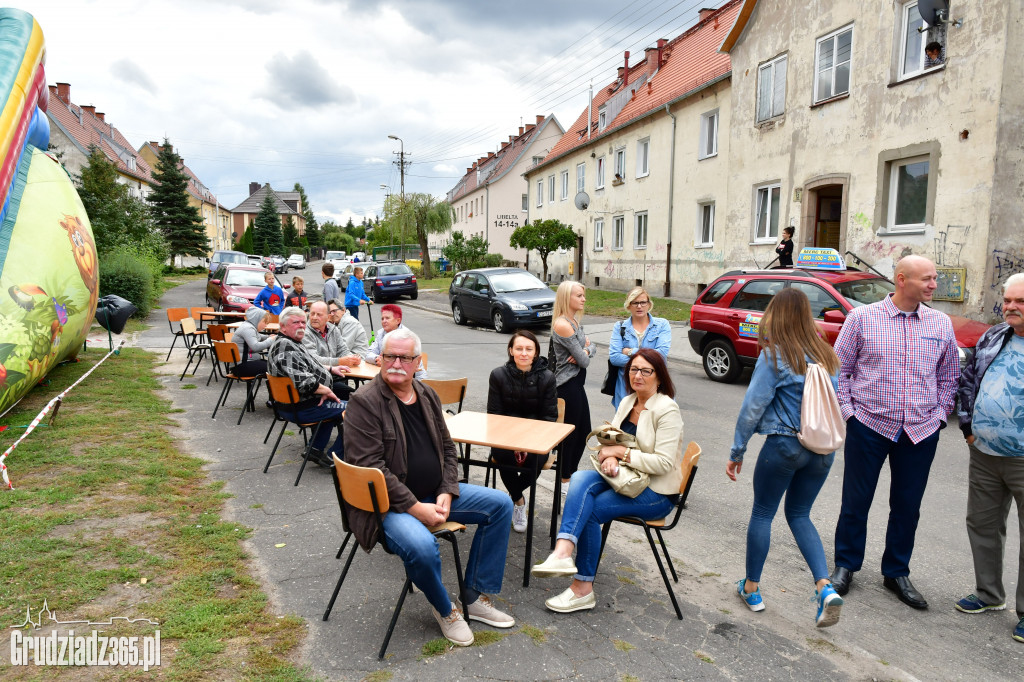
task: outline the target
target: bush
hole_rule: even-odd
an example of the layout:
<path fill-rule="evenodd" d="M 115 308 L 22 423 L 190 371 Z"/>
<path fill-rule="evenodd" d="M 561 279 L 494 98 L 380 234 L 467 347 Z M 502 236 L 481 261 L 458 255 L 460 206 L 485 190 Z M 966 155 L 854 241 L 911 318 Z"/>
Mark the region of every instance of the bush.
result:
<path fill-rule="evenodd" d="M 163 267 L 157 262 L 152 262 L 152 254 L 141 254 L 129 247 L 118 247 L 102 255 L 99 262 L 100 284 L 100 296 L 115 294 L 132 302 L 138 309 L 136 317 L 146 318 L 152 308 L 155 289 L 154 279 L 159 278 Z"/>
<path fill-rule="evenodd" d="M 503 258 L 501 254 L 488 253 L 484 256 L 483 261 L 484 264 L 483 267 L 499 267 L 503 265 Z"/>

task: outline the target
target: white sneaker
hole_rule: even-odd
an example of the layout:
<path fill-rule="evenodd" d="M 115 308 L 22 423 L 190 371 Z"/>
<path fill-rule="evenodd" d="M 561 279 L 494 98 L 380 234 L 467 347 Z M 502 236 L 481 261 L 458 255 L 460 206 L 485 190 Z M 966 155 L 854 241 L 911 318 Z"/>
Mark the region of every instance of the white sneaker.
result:
<path fill-rule="evenodd" d="M 527 521 L 526 506 L 525 503 L 521 505 L 514 505 L 512 519 L 512 527 L 515 532 L 522 533 L 526 531 L 527 527 Z"/>
<path fill-rule="evenodd" d="M 474 620 L 499 628 L 510 628 L 515 625 L 515 621 L 513 617 L 495 608 L 493 602 L 490 597 L 481 593 L 477 600 L 466 607 L 466 618 L 469 620 Z"/>
<path fill-rule="evenodd" d="M 561 509 L 564 510 L 568 488 L 568 483 L 562 485 L 561 490 Z"/>
<path fill-rule="evenodd" d="M 470 646 L 474 640 L 473 634 L 467 623 L 464 619 L 461 612 L 452 603 L 450 615 L 446 616 L 441 616 L 435 609 L 430 608 L 441 629 L 443 636 L 456 645 L 461 646 Z"/>

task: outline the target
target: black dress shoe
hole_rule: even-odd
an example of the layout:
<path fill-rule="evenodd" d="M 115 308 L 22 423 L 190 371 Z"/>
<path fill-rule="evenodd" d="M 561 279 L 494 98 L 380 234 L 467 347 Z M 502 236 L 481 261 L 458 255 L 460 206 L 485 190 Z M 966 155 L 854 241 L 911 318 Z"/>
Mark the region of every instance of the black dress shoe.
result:
<path fill-rule="evenodd" d="M 846 595 L 852 582 L 853 574 L 850 570 L 844 567 L 838 566 L 834 569 L 830 579 L 833 587 L 838 594 L 842 596 Z"/>
<path fill-rule="evenodd" d="M 904 603 L 913 608 L 923 610 L 928 608 L 928 604 L 924 597 L 915 589 L 908 576 L 903 576 L 899 577 L 885 577 L 883 583 L 886 588 L 896 593 L 897 597 Z"/>
<path fill-rule="evenodd" d="M 334 464 L 332 459 L 328 457 L 324 451 L 314 448 L 310 450 L 309 460 L 324 468 L 333 468 Z"/>

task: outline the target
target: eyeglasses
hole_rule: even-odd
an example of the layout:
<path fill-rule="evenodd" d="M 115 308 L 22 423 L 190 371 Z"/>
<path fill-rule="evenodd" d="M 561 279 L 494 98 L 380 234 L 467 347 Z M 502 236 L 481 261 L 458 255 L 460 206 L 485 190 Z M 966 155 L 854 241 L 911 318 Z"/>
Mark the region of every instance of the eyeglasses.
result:
<path fill-rule="evenodd" d="M 329 309 L 329 314 L 336 314 L 341 312 L 341 310 L 337 308 L 332 308 L 334 309 Z"/>
<path fill-rule="evenodd" d="M 631 305 L 640 306 L 645 306 L 650 305 L 650 301 L 648 300 L 635 300 L 631 302 Z"/>
<path fill-rule="evenodd" d="M 397 359 L 403 364 L 410 364 L 417 360 L 421 355 L 412 356 L 388 354 L 385 353 L 380 355 L 386 363 L 391 364 Z"/>
<path fill-rule="evenodd" d="M 628 372 L 632 375 L 640 374 L 642 377 L 648 378 L 654 375 L 655 371 L 653 368 L 647 368 L 631 367 Z"/>

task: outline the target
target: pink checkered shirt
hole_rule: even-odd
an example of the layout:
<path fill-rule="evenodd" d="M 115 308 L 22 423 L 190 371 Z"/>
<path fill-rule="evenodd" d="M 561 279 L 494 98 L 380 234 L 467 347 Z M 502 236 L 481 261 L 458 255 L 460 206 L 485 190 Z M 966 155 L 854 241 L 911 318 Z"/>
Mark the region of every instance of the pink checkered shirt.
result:
<path fill-rule="evenodd" d="M 891 294 L 882 301 L 852 310 L 847 317 L 834 347 L 841 363 L 839 378 L 838 398 L 844 420 L 854 416 L 866 426 L 893 441 L 897 441 L 901 430 L 916 444 L 936 431 L 952 410 L 959 376 L 958 350 L 951 322 L 946 314 L 920 304 L 914 313 L 904 314 L 892 303 Z"/>

